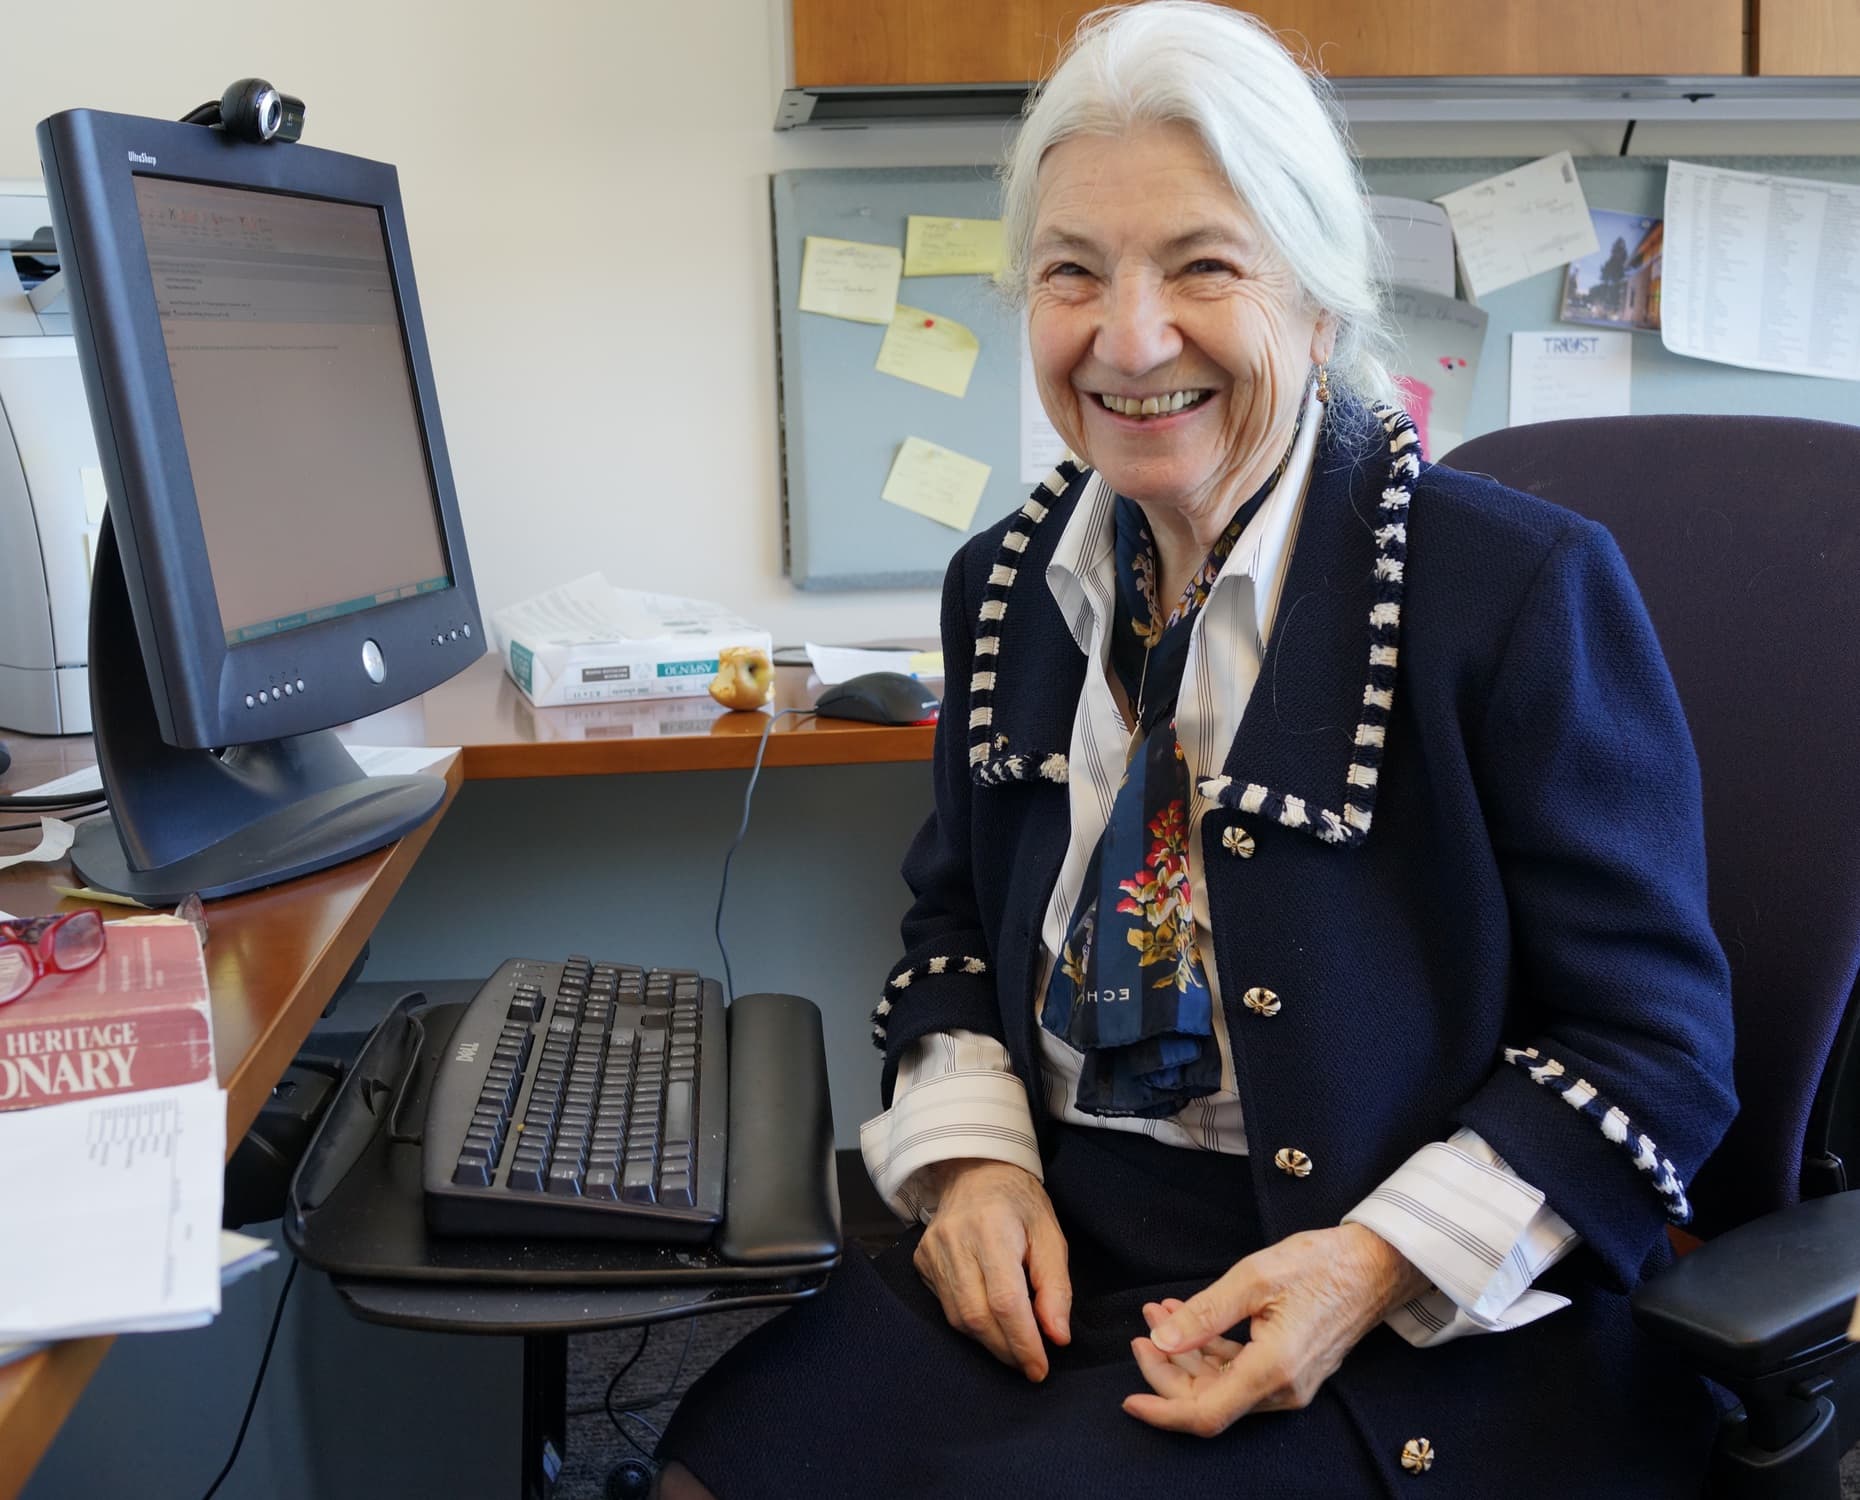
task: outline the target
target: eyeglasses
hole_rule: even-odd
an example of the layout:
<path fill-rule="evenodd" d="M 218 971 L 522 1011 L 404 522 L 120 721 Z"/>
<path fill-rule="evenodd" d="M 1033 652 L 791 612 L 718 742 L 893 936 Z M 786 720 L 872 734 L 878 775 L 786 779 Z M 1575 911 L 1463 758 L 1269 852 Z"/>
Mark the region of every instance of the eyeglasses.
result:
<path fill-rule="evenodd" d="M 45 973 L 78 972 L 99 961 L 105 949 L 105 928 L 101 913 L 91 908 L 65 914 L 19 921 L 0 922 L 0 1006 L 22 998 Z"/>

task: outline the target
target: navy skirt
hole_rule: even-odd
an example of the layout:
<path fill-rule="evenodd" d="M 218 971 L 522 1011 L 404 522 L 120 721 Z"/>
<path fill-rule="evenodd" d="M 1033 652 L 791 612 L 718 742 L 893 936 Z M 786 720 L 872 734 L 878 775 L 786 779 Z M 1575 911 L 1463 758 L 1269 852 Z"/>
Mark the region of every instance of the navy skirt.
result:
<path fill-rule="evenodd" d="M 871 1261 L 853 1249 L 822 1293 L 757 1329 L 691 1388 L 665 1435 L 658 1456 L 683 1463 L 722 1500 L 775 1500 L 1003 1494 L 1132 1500 L 1190 1494 L 1334 1497 L 1381 1494 L 1383 1483 L 1336 1394 L 1324 1389 L 1306 1410 L 1246 1417 L 1214 1441 L 1157 1430 L 1123 1413 L 1122 1398 L 1147 1389 L 1128 1344 L 1145 1329 L 1144 1302 L 1192 1295 L 1263 1244 L 1245 1159 L 1162 1146 L 1130 1133 L 1062 1126 L 1046 1167 L 1046 1185 L 1067 1238 L 1074 1295 L 1069 1346 L 1049 1349 L 1050 1374 L 1037 1385 L 952 1328 L 911 1264 L 919 1229 Z"/>

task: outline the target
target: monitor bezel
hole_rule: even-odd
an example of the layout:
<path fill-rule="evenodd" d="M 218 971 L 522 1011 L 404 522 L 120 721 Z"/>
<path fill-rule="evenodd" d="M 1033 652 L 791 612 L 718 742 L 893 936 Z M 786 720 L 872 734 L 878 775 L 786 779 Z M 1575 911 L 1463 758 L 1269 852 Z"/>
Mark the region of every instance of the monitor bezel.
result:
<path fill-rule="evenodd" d="M 76 109 L 46 119 L 39 130 L 42 164 L 71 301 L 73 323 L 126 583 L 162 736 L 172 746 L 220 748 L 312 732 L 390 708 L 447 680 L 482 652 L 484 638 L 435 389 L 396 170 L 385 163 L 297 144 L 239 142 L 216 129 Z M 227 643 L 207 552 L 134 189 L 137 175 L 359 204 L 380 214 L 426 458 L 437 527 L 453 586 L 232 645 Z"/>

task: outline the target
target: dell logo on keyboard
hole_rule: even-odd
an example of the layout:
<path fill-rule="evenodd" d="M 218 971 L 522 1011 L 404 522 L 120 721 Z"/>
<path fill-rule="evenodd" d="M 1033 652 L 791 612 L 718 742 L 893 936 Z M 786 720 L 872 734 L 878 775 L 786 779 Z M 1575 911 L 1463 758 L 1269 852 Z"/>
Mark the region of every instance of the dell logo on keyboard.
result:
<path fill-rule="evenodd" d="M 477 1042 L 467 1042 L 461 1044 L 455 1054 L 454 1061 L 460 1063 L 469 1063 L 474 1061 L 481 1044 Z"/>

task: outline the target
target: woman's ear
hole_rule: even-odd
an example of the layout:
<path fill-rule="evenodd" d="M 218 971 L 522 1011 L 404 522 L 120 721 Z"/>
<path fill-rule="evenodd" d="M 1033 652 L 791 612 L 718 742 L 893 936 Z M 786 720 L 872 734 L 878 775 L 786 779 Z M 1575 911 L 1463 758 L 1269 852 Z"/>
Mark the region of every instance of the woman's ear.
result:
<path fill-rule="evenodd" d="M 1327 364 L 1333 356 L 1336 341 L 1337 327 L 1335 318 L 1328 312 L 1319 314 L 1313 329 L 1310 350 L 1310 359 L 1313 364 Z"/>

